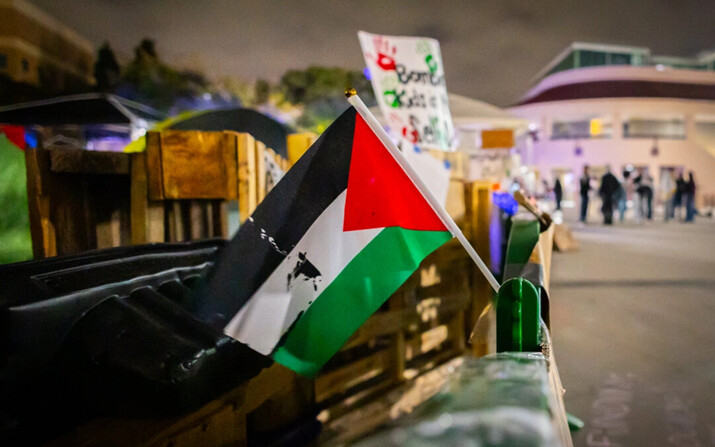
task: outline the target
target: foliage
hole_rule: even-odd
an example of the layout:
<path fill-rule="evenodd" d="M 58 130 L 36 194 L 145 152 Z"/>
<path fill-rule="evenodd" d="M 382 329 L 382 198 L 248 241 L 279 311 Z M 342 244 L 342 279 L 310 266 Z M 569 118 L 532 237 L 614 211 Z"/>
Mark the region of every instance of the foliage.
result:
<path fill-rule="evenodd" d="M 287 101 L 291 103 L 304 106 L 304 111 L 297 124 L 312 131 L 321 132 L 348 107 L 344 94 L 345 90 L 350 87 L 355 88 L 360 94 L 362 99 L 369 105 L 375 105 L 375 99 L 369 82 L 361 72 L 345 70 L 341 68 L 312 66 L 304 70 L 290 70 L 284 74 L 280 81 L 278 88 L 283 92 Z"/>
<path fill-rule="evenodd" d="M 0 219 L 0 264 L 28 260 L 32 258 L 32 251 L 26 190 L 26 178 L 24 153 L 7 140 L 4 134 L 0 134 L 0 195 L 3 205 L 3 215 Z"/>
<path fill-rule="evenodd" d="M 133 99 L 163 111 L 177 113 L 181 111 L 176 109 L 180 103 L 182 109 L 188 107 L 192 104 L 192 99 L 201 97 L 204 93 L 209 92 L 209 83 L 201 73 L 189 71 L 179 71 L 167 65 L 160 60 L 153 41 L 145 38 L 135 49 L 134 59 L 125 67 L 117 93 L 129 99 Z"/>
<path fill-rule="evenodd" d="M 113 90 L 119 81 L 120 67 L 116 59 L 115 55 L 108 42 L 105 42 L 98 52 L 97 59 L 94 66 L 94 74 L 96 82 L 96 87 L 99 92 L 109 92 Z"/>

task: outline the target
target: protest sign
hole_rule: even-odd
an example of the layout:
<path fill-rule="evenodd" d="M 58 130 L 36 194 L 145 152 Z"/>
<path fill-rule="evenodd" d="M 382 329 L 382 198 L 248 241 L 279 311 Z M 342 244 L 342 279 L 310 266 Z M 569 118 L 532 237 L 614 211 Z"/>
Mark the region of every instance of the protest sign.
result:
<path fill-rule="evenodd" d="M 453 150 L 454 129 L 449 109 L 447 92 L 440 50 L 438 41 L 429 38 L 376 35 L 361 31 L 358 34 L 377 101 L 391 131 L 395 136 L 421 148 Z"/>

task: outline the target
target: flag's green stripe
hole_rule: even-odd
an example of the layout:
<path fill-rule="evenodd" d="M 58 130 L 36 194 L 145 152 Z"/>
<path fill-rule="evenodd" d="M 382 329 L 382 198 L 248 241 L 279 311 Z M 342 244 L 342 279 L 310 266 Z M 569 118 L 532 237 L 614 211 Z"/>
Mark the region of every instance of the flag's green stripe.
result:
<path fill-rule="evenodd" d="M 277 349 L 273 356 L 276 361 L 301 374 L 314 375 L 339 349 L 364 321 L 384 303 L 415 270 L 426 256 L 451 238 L 449 232 L 408 230 L 397 227 L 390 227 L 383 230 L 352 260 L 297 321 L 286 337 L 283 345 Z"/>

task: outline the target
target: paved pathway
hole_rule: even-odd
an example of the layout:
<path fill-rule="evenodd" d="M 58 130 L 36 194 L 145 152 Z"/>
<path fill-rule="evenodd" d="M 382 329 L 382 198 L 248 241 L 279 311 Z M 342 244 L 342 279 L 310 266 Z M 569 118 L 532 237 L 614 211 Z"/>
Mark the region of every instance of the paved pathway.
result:
<path fill-rule="evenodd" d="M 576 253 L 554 253 L 552 284 L 552 329 L 556 356 L 566 393 L 566 409 L 586 421 L 586 427 L 573 437 L 576 446 L 715 446 L 715 221 L 702 219 L 694 224 L 656 222 L 642 226 L 630 223 L 607 228 L 597 224 L 579 228 L 572 226 L 582 248 Z"/>

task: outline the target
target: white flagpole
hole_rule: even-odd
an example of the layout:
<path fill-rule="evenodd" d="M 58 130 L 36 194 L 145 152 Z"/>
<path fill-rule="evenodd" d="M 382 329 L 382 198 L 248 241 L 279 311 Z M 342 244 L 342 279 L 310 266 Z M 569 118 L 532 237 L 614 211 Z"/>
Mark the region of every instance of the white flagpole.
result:
<path fill-rule="evenodd" d="M 462 245 L 495 291 L 499 291 L 500 286 L 488 268 L 473 248 L 457 225 L 428 187 L 422 180 L 406 158 L 389 137 L 386 132 L 359 97 L 354 89 L 350 89 L 345 92 L 349 102 L 357 111 L 391 154 L 425 198 L 449 231 Z"/>

